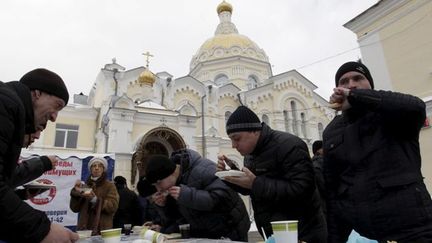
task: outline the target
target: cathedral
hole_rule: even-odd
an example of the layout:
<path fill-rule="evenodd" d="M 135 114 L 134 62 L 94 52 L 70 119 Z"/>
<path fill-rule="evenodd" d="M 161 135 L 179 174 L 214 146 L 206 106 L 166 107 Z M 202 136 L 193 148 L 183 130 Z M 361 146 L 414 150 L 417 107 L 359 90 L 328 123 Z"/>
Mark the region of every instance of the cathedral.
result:
<path fill-rule="evenodd" d="M 167 71 L 155 72 L 149 68 L 149 52 L 143 54 L 147 56 L 147 62 L 145 66 L 127 69 L 114 59 L 100 70 L 88 95 L 74 95 L 74 102 L 63 109 L 59 114 L 56 123 L 49 125 L 41 137 L 29 150 L 43 150 L 51 153 L 86 153 L 113 154 L 115 158 L 115 174 L 125 176 L 133 185 L 137 176 L 143 174 L 147 157 L 152 154 L 163 154 L 168 155 L 175 150 L 186 147 L 197 151 L 203 156 L 216 161 L 218 153 L 222 153 L 240 162 L 242 158 L 231 146 L 231 142 L 225 131 L 225 122 L 233 111 L 240 105 L 245 105 L 254 110 L 261 120 L 275 129 L 289 132 L 302 138 L 310 148 L 314 140 L 322 139 L 322 131 L 334 116 L 334 111 L 328 108 L 328 102 L 314 91 L 318 88 L 295 69 L 277 74 L 272 74 L 272 67 L 264 50 L 245 35 L 241 34 L 232 21 L 233 7 L 227 2 L 223 1 L 216 8 L 220 22 L 216 27 L 214 35 L 205 41 L 193 55 L 189 65 L 189 73 L 182 77 L 174 77 Z"/>

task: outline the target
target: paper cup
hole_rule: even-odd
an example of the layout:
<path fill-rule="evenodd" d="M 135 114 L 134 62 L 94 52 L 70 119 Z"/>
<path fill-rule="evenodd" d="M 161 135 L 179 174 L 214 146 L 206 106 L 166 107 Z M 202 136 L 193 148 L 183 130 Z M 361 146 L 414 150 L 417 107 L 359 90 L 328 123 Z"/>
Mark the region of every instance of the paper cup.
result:
<path fill-rule="evenodd" d="M 182 240 L 183 239 L 187 239 L 191 237 L 190 234 L 190 224 L 181 224 L 183 225 L 179 225 L 179 228 Z"/>
<path fill-rule="evenodd" d="M 166 239 L 164 235 L 158 232 L 151 230 L 144 226 L 140 233 L 140 237 L 146 240 L 148 240 L 152 242 L 153 243 L 161 243 L 165 241 Z"/>
<path fill-rule="evenodd" d="M 104 241 L 104 243 L 119 243 L 121 239 L 121 228 L 114 228 L 116 229 L 103 230 L 101 231 L 101 235 Z"/>
<path fill-rule="evenodd" d="M 294 220 L 290 221 L 277 221 L 271 222 L 272 227 L 273 231 L 273 235 L 276 243 L 298 243 L 298 222 L 297 220 Z"/>
<path fill-rule="evenodd" d="M 92 230 L 77 230 L 76 232 L 79 236 L 80 239 L 90 238 L 92 233 Z"/>

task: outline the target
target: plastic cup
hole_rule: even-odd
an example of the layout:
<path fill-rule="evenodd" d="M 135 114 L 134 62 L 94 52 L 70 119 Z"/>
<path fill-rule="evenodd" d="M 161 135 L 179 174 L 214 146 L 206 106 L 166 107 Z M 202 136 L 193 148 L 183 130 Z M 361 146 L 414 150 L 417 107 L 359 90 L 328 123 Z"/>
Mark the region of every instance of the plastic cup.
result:
<path fill-rule="evenodd" d="M 124 230 L 124 234 L 126 235 L 130 235 L 132 229 L 132 225 L 130 224 L 124 224 L 123 228 Z"/>
<path fill-rule="evenodd" d="M 146 240 L 148 240 L 152 242 L 153 243 L 161 243 L 165 241 L 166 239 L 164 235 L 160 233 L 149 229 L 150 228 L 144 227 L 143 227 L 140 233 L 140 237 Z"/>
<path fill-rule="evenodd" d="M 181 224 L 183 225 L 179 225 L 179 229 L 181 236 L 182 239 L 187 239 L 191 237 L 190 234 L 190 224 Z"/>
<path fill-rule="evenodd" d="M 289 221 L 275 221 L 271 222 L 272 227 L 273 231 L 273 236 L 275 240 L 276 243 L 298 243 L 298 221 L 296 220 L 291 220 Z"/>
<path fill-rule="evenodd" d="M 121 228 L 115 228 L 113 229 L 103 230 L 101 231 L 101 235 L 104 241 L 104 243 L 119 243 L 121 240 Z"/>
<path fill-rule="evenodd" d="M 92 233 L 92 230 L 77 230 L 76 233 L 78 234 L 80 239 L 83 239 L 90 238 Z"/>

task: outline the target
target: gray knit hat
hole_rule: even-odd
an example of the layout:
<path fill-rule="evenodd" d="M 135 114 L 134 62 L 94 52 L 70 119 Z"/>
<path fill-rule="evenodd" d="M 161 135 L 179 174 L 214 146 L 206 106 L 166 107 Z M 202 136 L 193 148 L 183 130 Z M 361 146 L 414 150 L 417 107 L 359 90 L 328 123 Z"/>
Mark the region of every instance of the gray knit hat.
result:
<path fill-rule="evenodd" d="M 235 132 L 246 131 L 253 131 L 262 130 L 262 125 L 257 115 L 251 110 L 245 106 L 240 106 L 232 113 L 228 120 L 226 124 L 226 131 L 228 135 Z"/>

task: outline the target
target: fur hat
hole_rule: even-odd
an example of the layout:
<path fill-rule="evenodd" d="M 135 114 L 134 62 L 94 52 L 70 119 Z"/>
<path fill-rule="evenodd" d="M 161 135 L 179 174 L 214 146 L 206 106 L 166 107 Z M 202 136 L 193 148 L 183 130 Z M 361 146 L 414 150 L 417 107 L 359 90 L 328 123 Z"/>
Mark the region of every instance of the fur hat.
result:
<path fill-rule="evenodd" d="M 368 80 L 372 89 L 374 89 L 374 85 L 372 76 L 371 76 L 370 72 L 367 67 L 363 64 L 359 62 L 347 62 L 340 67 L 336 73 L 335 77 L 335 81 L 336 87 L 338 86 L 340 78 L 346 73 L 353 71 L 363 74 Z"/>
<path fill-rule="evenodd" d="M 93 157 L 88 163 L 88 170 L 91 171 L 91 167 L 94 163 L 98 162 L 101 163 L 104 167 L 104 171 L 106 171 L 108 167 L 108 163 L 106 159 L 102 157 Z"/>
<path fill-rule="evenodd" d="M 239 106 L 231 115 L 228 119 L 227 123 L 226 124 L 226 131 L 228 135 L 235 132 L 246 131 L 253 131 L 262 130 L 262 126 L 260 121 L 257 115 L 251 110 L 245 106 Z"/>
<path fill-rule="evenodd" d="M 46 69 L 39 68 L 31 71 L 25 74 L 19 81 L 24 84 L 31 90 L 39 90 L 55 96 L 63 100 L 67 105 L 69 98 L 69 94 L 64 82 L 60 76 L 53 72 Z"/>
<path fill-rule="evenodd" d="M 152 184 L 167 177 L 172 174 L 175 170 L 177 165 L 166 156 L 162 155 L 154 155 L 149 158 L 149 159 L 147 163 L 146 172 L 146 177 L 148 182 Z"/>

